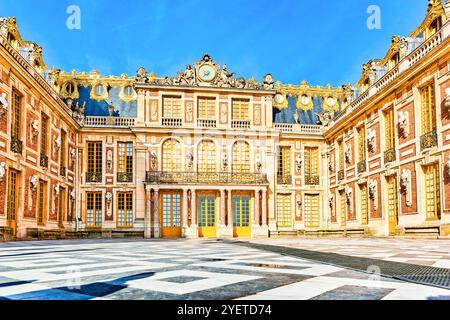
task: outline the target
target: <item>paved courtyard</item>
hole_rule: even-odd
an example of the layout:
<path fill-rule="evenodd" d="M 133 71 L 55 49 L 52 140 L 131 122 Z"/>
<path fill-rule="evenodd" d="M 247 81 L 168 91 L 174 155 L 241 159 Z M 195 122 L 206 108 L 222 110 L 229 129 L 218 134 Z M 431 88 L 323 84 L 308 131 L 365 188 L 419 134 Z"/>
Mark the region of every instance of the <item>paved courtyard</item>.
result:
<path fill-rule="evenodd" d="M 401 281 L 298 258 L 215 240 L 173 240 L 169 241 L 119 240 L 101 240 L 52 241 L 32 242 L 0 243 L 0 299 L 31 299 L 35 300 L 60 299 L 78 300 L 97 299 L 239 299 L 253 300 L 280 299 L 450 299 L 450 291 L 440 288 Z"/>

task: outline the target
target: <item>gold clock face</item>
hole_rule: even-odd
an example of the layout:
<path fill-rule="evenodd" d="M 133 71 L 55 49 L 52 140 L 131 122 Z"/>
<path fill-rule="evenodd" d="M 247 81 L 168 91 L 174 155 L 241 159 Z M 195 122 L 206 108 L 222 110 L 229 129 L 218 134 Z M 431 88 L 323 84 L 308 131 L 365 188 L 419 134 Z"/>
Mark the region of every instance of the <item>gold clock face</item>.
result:
<path fill-rule="evenodd" d="M 202 81 L 209 82 L 213 80 L 216 76 L 216 71 L 214 67 L 208 64 L 205 64 L 199 67 L 199 77 Z"/>

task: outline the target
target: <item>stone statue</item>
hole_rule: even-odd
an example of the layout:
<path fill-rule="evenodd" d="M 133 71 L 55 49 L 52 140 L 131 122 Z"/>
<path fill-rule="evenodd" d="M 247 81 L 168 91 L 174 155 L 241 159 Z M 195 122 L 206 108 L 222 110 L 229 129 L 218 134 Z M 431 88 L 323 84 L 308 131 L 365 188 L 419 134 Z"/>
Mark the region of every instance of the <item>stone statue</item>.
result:
<path fill-rule="evenodd" d="M 6 162 L 1 162 L 0 165 L 0 181 L 4 181 L 3 180 L 6 174 Z"/>
<path fill-rule="evenodd" d="M 401 186 L 403 191 L 407 191 L 410 180 L 410 174 L 409 170 L 403 169 L 402 172 L 400 179 L 401 181 Z"/>
<path fill-rule="evenodd" d="M 0 96 L 0 116 L 1 116 L 7 113 L 8 109 L 8 105 L 7 96 L 5 92 L 3 92 Z"/>
<path fill-rule="evenodd" d="M 403 137 L 407 137 L 409 134 L 408 112 L 406 111 L 402 111 L 404 112 L 399 112 L 398 125 L 401 133 Z"/>
<path fill-rule="evenodd" d="M 346 163 L 350 163 L 351 161 L 351 147 L 349 145 L 345 144 L 344 145 L 344 155 L 345 161 Z"/>
<path fill-rule="evenodd" d="M 30 189 L 32 192 L 36 192 L 38 187 L 39 177 L 36 175 L 32 175 L 29 180 L 30 184 Z"/>
<path fill-rule="evenodd" d="M 375 180 L 370 180 L 368 185 L 369 189 L 369 195 L 370 199 L 374 200 L 376 199 L 377 187 L 377 181 Z"/>
<path fill-rule="evenodd" d="M 295 160 L 297 172 L 300 172 L 302 165 L 302 157 L 299 155 L 297 155 L 296 160 Z"/>
<path fill-rule="evenodd" d="M 329 199 L 328 200 L 329 206 L 332 210 L 334 206 L 334 195 L 330 195 Z"/>
<path fill-rule="evenodd" d="M 39 135 L 39 121 L 37 120 L 33 120 L 31 124 L 32 133 L 33 137 L 35 137 Z"/>
<path fill-rule="evenodd" d="M 187 85 L 194 85 L 195 83 L 195 73 L 191 66 L 192 65 L 187 65 L 183 75 L 183 79 L 184 79 Z"/>
<path fill-rule="evenodd" d="M 188 169 L 192 168 L 193 164 L 194 158 L 193 154 L 190 152 L 186 154 L 186 166 Z"/>
<path fill-rule="evenodd" d="M 375 151 L 375 146 L 376 146 L 375 142 L 376 136 L 376 131 L 372 128 L 371 127 L 368 131 L 367 138 L 367 146 L 370 152 L 371 151 Z"/>
<path fill-rule="evenodd" d="M 295 124 L 299 124 L 299 115 L 297 111 L 297 109 L 293 116 L 294 118 L 294 120 Z"/>
<path fill-rule="evenodd" d="M 331 109 L 330 111 L 324 111 L 319 114 L 315 113 L 318 118 L 318 123 L 326 127 L 329 126 L 332 121 L 334 117 L 334 113 Z"/>
<path fill-rule="evenodd" d="M 275 86 L 274 85 L 275 82 L 272 75 L 271 74 L 267 74 L 264 78 L 263 84 L 263 88 L 266 90 L 273 90 Z"/>
<path fill-rule="evenodd" d="M 345 190 L 345 195 L 347 204 L 351 205 L 351 202 L 353 191 L 350 187 L 347 186 Z"/>
<path fill-rule="evenodd" d="M 150 155 L 151 159 L 151 165 L 152 169 L 155 169 L 156 168 L 157 160 L 157 155 L 155 151 L 152 151 Z"/>
<path fill-rule="evenodd" d="M 219 76 L 217 84 L 220 87 L 232 87 L 234 82 L 234 76 L 235 74 L 231 72 L 228 72 L 226 63 L 222 67 L 222 68 L 219 73 Z"/>
<path fill-rule="evenodd" d="M 72 202 L 75 201 L 76 197 L 76 193 L 75 190 L 72 190 L 69 195 L 70 199 Z"/>
<path fill-rule="evenodd" d="M 106 201 L 108 204 L 112 202 L 112 198 L 113 196 L 111 192 L 106 192 L 105 197 Z"/>
<path fill-rule="evenodd" d="M 147 72 L 144 67 L 140 67 L 137 71 L 136 76 L 135 78 L 137 83 L 144 83 L 148 82 L 148 79 Z"/>
<path fill-rule="evenodd" d="M 444 107 L 448 110 L 446 111 L 450 111 L 450 88 L 446 88 L 445 90 L 445 94 Z"/>

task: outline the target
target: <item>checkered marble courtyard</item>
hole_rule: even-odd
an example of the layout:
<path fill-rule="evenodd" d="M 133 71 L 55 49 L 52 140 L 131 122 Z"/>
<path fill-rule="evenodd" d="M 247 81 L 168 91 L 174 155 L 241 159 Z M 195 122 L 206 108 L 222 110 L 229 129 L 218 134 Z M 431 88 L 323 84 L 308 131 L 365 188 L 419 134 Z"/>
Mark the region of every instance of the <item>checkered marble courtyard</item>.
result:
<path fill-rule="evenodd" d="M 215 240 L 169 240 L 165 241 L 123 240 L 100 240 L 55 241 L 0 243 L 0 299 L 65 300 L 118 299 L 157 299 L 196 300 L 225 299 L 266 300 L 285 299 L 292 300 L 315 299 L 450 299 L 450 290 L 400 281 L 320 263 Z"/>

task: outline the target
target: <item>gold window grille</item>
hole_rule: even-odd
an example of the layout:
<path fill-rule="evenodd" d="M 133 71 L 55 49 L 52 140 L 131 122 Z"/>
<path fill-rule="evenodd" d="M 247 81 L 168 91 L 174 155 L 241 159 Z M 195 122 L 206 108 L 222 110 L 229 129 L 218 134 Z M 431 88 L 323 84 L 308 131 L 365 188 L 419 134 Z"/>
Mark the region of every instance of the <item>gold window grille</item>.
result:
<path fill-rule="evenodd" d="M 12 96 L 12 109 L 11 130 L 11 135 L 13 138 L 20 139 L 21 137 L 21 108 L 22 98 L 17 92 L 13 91 Z"/>
<path fill-rule="evenodd" d="M 390 150 L 394 149 L 395 140 L 394 131 L 394 112 L 393 108 L 392 108 L 385 112 L 385 138 L 386 150 Z"/>
<path fill-rule="evenodd" d="M 278 175 L 280 176 L 284 176 L 291 175 L 291 148 L 288 146 L 280 146 L 278 150 Z"/>
<path fill-rule="evenodd" d="M 292 199 L 290 194 L 278 194 L 277 199 L 277 222 L 279 227 L 292 227 L 292 206 L 291 199 Z"/>
<path fill-rule="evenodd" d="M 365 184 L 361 184 L 360 187 L 360 202 L 361 220 L 361 224 L 363 225 L 367 225 L 368 223 L 368 204 L 367 185 Z"/>
<path fill-rule="evenodd" d="M 102 142 L 89 142 L 88 145 L 88 172 L 95 173 L 102 173 Z"/>
<path fill-rule="evenodd" d="M 133 171 L 133 143 L 129 142 L 119 142 L 118 145 L 118 172 L 121 173 L 132 173 Z"/>
<path fill-rule="evenodd" d="M 87 204 L 86 225 L 89 227 L 101 227 L 102 223 L 102 193 L 98 192 L 88 192 L 86 198 L 87 196 Z"/>
<path fill-rule="evenodd" d="M 250 101 L 246 99 L 233 99 L 232 102 L 232 120 L 241 121 L 249 121 L 250 119 L 250 114 L 249 110 L 250 106 Z"/>
<path fill-rule="evenodd" d="M 307 195 L 306 193 L 305 198 L 305 226 L 310 228 L 319 227 L 320 225 L 320 216 L 319 195 Z"/>
<path fill-rule="evenodd" d="M 213 141 L 203 141 L 200 145 L 198 155 L 198 172 L 207 173 L 213 173 L 217 172 L 216 153 L 216 147 Z"/>
<path fill-rule="evenodd" d="M 17 217 L 18 192 L 17 187 L 18 172 L 14 170 L 9 170 L 8 177 L 8 188 L 7 209 L 7 220 L 10 221 L 16 221 Z"/>
<path fill-rule="evenodd" d="M 167 141 L 163 145 L 163 161 L 162 166 L 164 172 L 182 172 L 182 155 L 181 144 L 177 141 L 172 139 Z"/>
<path fill-rule="evenodd" d="M 428 134 L 436 129 L 436 116 L 435 95 L 435 91 L 434 82 L 428 85 L 421 89 L 421 103 L 422 131 L 422 135 Z"/>
<path fill-rule="evenodd" d="M 38 189 L 38 224 L 42 225 L 44 224 L 46 220 L 47 194 L 47 183 L 44 181 L 40 180 L 39 182 Z"/>
<path fill-rule="evenodd" d="M 232 207 L 233 217 L 233 227 L 250 227 L 250 197 L 246 195 L 234 195 L 232 198 L 232 203 L 233 209 Z"/>
<path fill-rule="evenodd" d="M 425 194 L 426 198 L 426 220 L 435 220 L 439 219 L 440 211 L 440 199 L 439 176 L 438 165 L 432 165 L 425 167 L 425 177 L 426 181 L 425 186 L 426 190 Z"/>
<path fill-rule="evenodd" d="M 166 96 L 164 97 L 163 98 L 163 117 L 166 118 L 176 119 L 180 119 L 182 118 L 181 97 L 175 96 Z"/>
<path fill-rule="evenodd" d="M 250 147 L 248 143 L 241 141 L 240 142 L 236 142 L 233 147 L 233 156 L 232 169 L 233 173 L 248 173 L 251 171 L 250 168 Z"/>
<path fill-rule="evenodd" d="M 47 143 L 48 135 L 48 118 L 46 115 L 42 114 L 41 117 L 41 141 L 41 154 L 46 155 L 48 154 L 48 141 Z"/>
<path fill-rule="evenodd" d="M 319 149 L 316 147 L 306 147 L 305 150 L 305 175 L 310 176 L 318 176 L 319 174 L 318 166 L 319 162 Z"/>
<path fill-rule="evenodd" d="M 199 98 L 198 101 L 198 118 L 202 120 L 212 120 L 216 119 L 216 102 L 215 98 Z"/>
<path fill-rule="evenodd" d="M 118 227 L 132 227 L 133 225 L 133 193 L 131 192 L 118 192 L 117 194 L 118 208 L 117 223 Z"/>
<path fill-rule="evenodd" d="M 358 129 L 358 160 L 360 161 L 364 161 L 366 158 L 366 138 L 365 127 L 363 126 Z"/>

